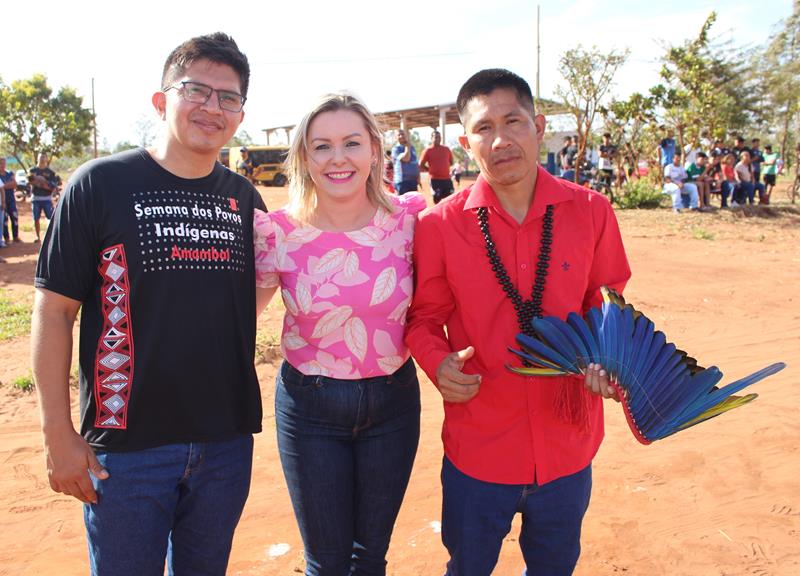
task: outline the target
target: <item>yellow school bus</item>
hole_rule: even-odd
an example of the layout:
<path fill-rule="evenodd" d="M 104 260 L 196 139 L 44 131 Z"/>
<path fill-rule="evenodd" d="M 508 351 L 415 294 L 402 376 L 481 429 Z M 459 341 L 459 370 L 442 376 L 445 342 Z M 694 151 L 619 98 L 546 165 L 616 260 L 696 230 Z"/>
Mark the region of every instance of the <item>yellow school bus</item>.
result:
<path fill-rule="evenodd" d="M 283 165 L 289 150 L 288 146 L 245 146 L 253 168 L 253 179 L 260 184 L 278 186 L 285 186 L 288 180 Z M 229 150 L 229 168 L 234 171 L 238 171 L 238 167 L 242 157 L 241 148 L 234 147 Z"/>

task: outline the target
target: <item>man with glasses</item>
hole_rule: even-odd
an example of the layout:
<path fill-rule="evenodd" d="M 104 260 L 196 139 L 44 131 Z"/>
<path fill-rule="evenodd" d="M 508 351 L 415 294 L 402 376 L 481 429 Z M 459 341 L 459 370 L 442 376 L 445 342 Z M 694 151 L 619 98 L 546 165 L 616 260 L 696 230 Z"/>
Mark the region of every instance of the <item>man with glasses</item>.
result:
<path fill-rule="evenodd" d="M 166 125 L 165 138 L 152 149 L 137 149 L 90 162 L 73 174 L 44 240 L 37 269 L 32 345 L 34 371 L 41 409 L 48 474 L 52 489 L 83 501 L 92 574 L 136 575 L 163 574 L 166 558 L 170 573 L 225 575 L 233 535 L 249 491 L 253 436 L 261 427 L 260 392 L 254 368 L 256 307 L 252 225 L 254 208 L 266 209 L 251 183 L 215 162 L 220 150 L 241 124 L 249 79 L 249 63 L 230 36 L 218 33 L 191 39 L 172 51 L 163 69 L 161 89 L 152 96 L 153 107 Z M 69 383 L 72 325 L 81 309 L 80 354 L 81 433 L 75 432 L 70 418 Z"/>

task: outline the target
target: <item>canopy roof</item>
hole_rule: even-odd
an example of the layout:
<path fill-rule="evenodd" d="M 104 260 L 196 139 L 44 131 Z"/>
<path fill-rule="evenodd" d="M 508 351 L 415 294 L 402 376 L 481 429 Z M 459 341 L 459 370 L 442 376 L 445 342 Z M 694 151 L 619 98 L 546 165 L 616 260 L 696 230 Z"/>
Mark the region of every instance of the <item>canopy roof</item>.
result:
<path fill-rule="evenodd" d="M 460 124 L 455 102 L 445 104 L 424 106 L 406 109 L 381 112 L 375 114 L 377 120 L 383 130 L 396 130 L 400 128 L 402 122 L 407 129 L 423 127 L 435 128 L 439 126 L 440 120 L 440 113 L 444 110 L 445 124 Z M 561 114 L 569 111 L 565 105 L 551 100 L 540 99 L 537 107 L 537 111 L 546 115 Z M 276 126 L 263 129 L 268 135 L 273 132 L 282 131 L 288 131 L 294 128 L 295 124 L 282 126 Z"/>

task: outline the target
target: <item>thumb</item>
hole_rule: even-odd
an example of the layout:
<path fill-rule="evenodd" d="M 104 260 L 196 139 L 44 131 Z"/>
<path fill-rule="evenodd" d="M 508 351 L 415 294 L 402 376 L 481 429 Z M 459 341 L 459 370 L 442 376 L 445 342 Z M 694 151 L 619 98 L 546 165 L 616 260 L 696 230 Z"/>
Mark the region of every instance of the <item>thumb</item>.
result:
<path fill-rule="evenodd" d="M 97 479 L 102 480 L 107 479 L 109 475 L 108 471 L 99 463 L 94 452 L 89 452 L 89 470 Z"/>
<path fill-rule="evenodd" d="M 470 359 L 474 354 L 475 351 L 473 346 L 469 346 L 457 352 L 456 355 L 457 360 L 462 363 Z"/>

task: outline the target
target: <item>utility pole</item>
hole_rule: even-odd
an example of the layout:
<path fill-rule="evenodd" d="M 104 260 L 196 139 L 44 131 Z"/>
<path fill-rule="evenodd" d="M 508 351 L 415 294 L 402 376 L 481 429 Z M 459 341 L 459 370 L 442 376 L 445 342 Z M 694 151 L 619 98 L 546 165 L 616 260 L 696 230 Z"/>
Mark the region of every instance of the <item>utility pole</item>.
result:
<path fill-rule="evenodd" d="M 96 120 L 95 103 L 94 78 L 92 78 L 92 112 L 93 134 L 93 158 L 98 158 L 97 139 L 97 131 Z"/>
<path fill-rule="evenodd" d="M 540 54 L 541 50 L 540 45 L 540 5 L 537 4 L 537 25 L 536 40 L 537 44 L 536 65 L 536 82 L 535 87 L 536 91 L 535 95 L 536 101 L 536 106 L 539 107 L 540 93 Z"/>

